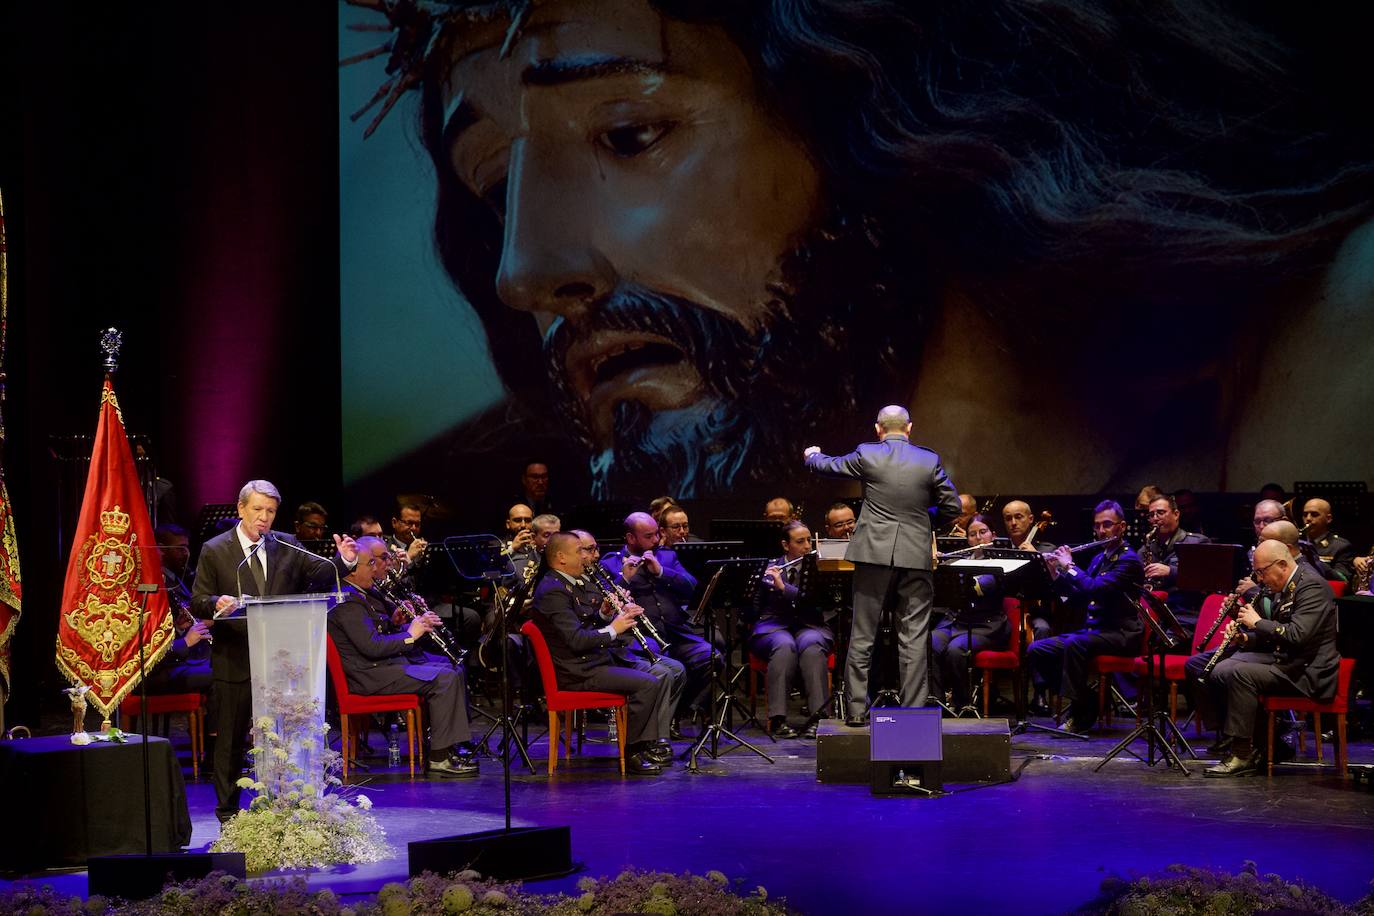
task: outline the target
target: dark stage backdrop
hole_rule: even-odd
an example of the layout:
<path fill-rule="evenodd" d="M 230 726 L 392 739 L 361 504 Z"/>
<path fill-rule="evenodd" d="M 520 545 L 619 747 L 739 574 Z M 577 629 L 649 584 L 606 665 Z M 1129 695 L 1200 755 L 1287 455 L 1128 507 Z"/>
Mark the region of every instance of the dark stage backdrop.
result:
<path fill-rule="evenodd" d="M 11 311 L 5 464 L 15 505 L 25 590 L 25 612 L 16 635 L 16 678 L 7 719 L 32 723 L 38 702 L 55 700 L 61 684 L 52 662 L 57 608 L 70 530 L 60 531 L 60 508 L 74 514 L 86 465 L 64 466 L 50 455 L 51 438 L 94 433 L 101 379 L 99 330 L 116 325 L 127 337 L 116 383 L 128 429 L 151 440 L 159 471 L 174 484 L 180 520 L 190 525 L 200 503 L 233 501 L 244 479 L 265 476 L 279 485 L 289 502 L 312 498 L 335 503 L 339 490 L 339 370 L 335 4 L 68 4 L 0 3 L 0 65 L 3 69 L 0 176 L 10 217 Z"/>
<path fill-rule="evenodd" d="M 595 498 L 808 496 L 814 503 L 836 491 L 801 474 L 799 452 L 810 442 L 838 452 L 871 434 L 871 417 L 884 402 L 910 404 L 919 440 L 941 451 L 959 487 L 976 492 L 1130 493 L 1148 481 L 1203 491 L 1254 490 L 1267 481 L 1370 477 L 1374 297 L 1373 152 L 1358 39 L 1364 20 L 1321 19 L 1292 5 L 1179 1 L 1145 9 L 1126 2 L 943 4 L 815 2 L 735 4 L 589 0 L 537 4 L 521 28 L 436 3 L 437 20 L 398 22 L 411 40 L 342 71 L 339 128 L 344 383 L 364 388 L 342 410 L 345 481 L 378 500 L 401 491 L 433 493 L 496 523 L 528 457 L 548 462 L 560 506 Z M 379 45 L 379 35 L 346 26 L 387 24 L 375 11 L 346 8 L 339 27 L 341 58 Z M 350 121 L 387 76 L 416 81 L 368 139 L 363 138 L 379 106 Z M 372 355 L 387 367 L 387 384 L 373 384 Z"/>

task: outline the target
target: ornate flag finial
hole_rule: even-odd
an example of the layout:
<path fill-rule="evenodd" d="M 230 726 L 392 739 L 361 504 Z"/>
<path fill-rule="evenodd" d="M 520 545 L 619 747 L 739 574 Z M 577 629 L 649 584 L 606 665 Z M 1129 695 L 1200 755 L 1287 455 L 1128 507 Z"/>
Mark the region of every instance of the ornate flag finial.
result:
<path fill-rule="evenodd" d="M 122 343 L 122 332 L 114 328 L 109 328 L 102 332 L 100 346 L 105 353 L 104 366 L 107 372 L 112 373 L 117 370 L 119 353 Z"/>

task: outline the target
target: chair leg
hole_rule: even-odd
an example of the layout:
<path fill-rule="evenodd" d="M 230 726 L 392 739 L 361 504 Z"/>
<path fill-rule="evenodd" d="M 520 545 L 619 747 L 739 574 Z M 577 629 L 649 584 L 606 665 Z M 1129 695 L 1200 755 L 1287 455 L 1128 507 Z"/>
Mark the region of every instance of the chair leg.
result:
<path fill-rule="evenodd" d="M 416 743 L 419 760 L 419 769 L 422 774 L 426 771 L 426 757 L 424 741 L 425 737 L 423 710 L 423 701 L 414 710 L 417 732 Z"/>
<path fill-rule="evenodd" d="M 1270 710 L 1267 714 L 1266 741 L 1266 757 L 1267 775 L 1272 777 L 1273 773 L 1274 745 L 1275 723 L 1274 712 Z"/>
<path fill-rule="evenodd" d="M 625 755 L 627 724 L 627 708 L 623 706 L 613 708 L 617 724 L 617 737 L 620 773 L 623 778 L 625 775 Z"/>
<path fill-rule="evenodd" d="M 1323 761 L 1323 748 L 1321 716 L 1320 712 L 1313 712 L 1314 738 L 1314 743 L 1316 747 L 1316 759 L 1319 764 Z"/>
<path fill-rule="evenodd" d="M 1169 715 L 1171 721 L 1176 722 L 1177 718 L 1178 681 L 1169 681 L 1170 688 L 1169 699 Z"/>
<path fill-rule="evenodd" d="M 198 781 L 199 747 L 199 720 L 200 710 L 196 708 L 188 712 L 188 730 L 190 734 L 191 752 L 193 771 L 193 781 Z"/>
<path fill-rule="evenodd" d="M 576 710 L 568 712 L 564 717 L 565 735 L 565 744 L 564 751 L 565 759 L 570 760 L 572 748 L 573 720 L 576 715 Z"/>
<path fill-rule="evenodd" d="M 984 719 L 989 717 L 989 700 L 991 677 L 991 669 L 984 668 L 982 672 L 982 689 L 983 693 L 982 700 L 982 711 Z"/>
<path fill-rule="evenodd" d="M 1306 717 L 1298 718 L 1291 713 L 1289 713 L 1290 719 L 1298 724 L 1298 739 L 1297 741 L 1299 753 L 1305 754 L 1305 741 Z"/>
<path fill-rule="evenodd" d="M 1339 777 L 1343 780 L 1348 777 L 1348 767 L 1347 726 L 1345 713 L 1336 713 L 1336 764 Z"/>
<path fill-rule="evenodd" d="M 348 779 L 351 753 L 350 740 L 350 715 L 341 712 L 340 717 L 341 730 L 342 772 L 342 778 L 345 783 Z"/>
<path fill-rule="evenodd" d="M 558 757 L 558 746 L 560 731 L 559 714 L 550 709 L 549 716 L 548 739 L 549 743 L 548 760 L 548 773 L 550 777 L 555 773 Z"/>
<path fill-rule="evenodd" d="M 409 776 L 413 781 L 415 774 L 416 741 L 417 731 L 414 710 L 405 710 L 405 717 L 407 740 L 407 757 Z"/>

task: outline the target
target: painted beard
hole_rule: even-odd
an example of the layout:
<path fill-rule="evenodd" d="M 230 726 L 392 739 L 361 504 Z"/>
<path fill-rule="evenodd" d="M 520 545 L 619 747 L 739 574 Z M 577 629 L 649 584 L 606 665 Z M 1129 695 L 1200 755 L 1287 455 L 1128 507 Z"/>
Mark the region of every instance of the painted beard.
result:
<path fill-rule="evenodd" d="M 923 312 L 912 295 L 915 282 L 899 282 L 871 224 L 836 217 L 784 257 L 762 320 L 752 330 L 726 315 L 676 297 L 637 286 L 621 286 L 572 325 L 560 318 L 545 335 L 544 353 L 557 415 L 569 418 L 578 442 L 589 451 L 593 499 L 618 499 L 666 489 L 684 499 L 770 490 L 796 474 L 802 448 L 822 433 L 848 428 L 881 403 L 906 402 L 915 376 Z"/>

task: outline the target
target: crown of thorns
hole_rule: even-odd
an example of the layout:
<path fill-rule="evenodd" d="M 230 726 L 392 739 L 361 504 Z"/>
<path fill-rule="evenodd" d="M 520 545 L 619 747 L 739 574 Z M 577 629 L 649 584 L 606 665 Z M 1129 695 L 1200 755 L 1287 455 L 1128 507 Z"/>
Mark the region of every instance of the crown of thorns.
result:
<path fill-rule="evenodd" d="M 510 23 L 499 54 L 503 58 L 507 56 L 518 39 L 533 4 L 532 0 L 362 0 L 343 0 L 348 5 L 371 10 L 385 17 L 386 22 L 349 24 L 350 31 L 391 33 L 391 37 L 382 45 L 338 61 L 340 67 L 356 64 L 386 54 L 388 58 L 385 70 L 387 78 L 365 104 L 349 117 L 356 122 L 380 102 L 381 108 L 362 133 L 368 138 L 405 93 L 420 86 L 446 28 L 455 25 L 489 22 L 498 17 L 507 17 Z"/>

